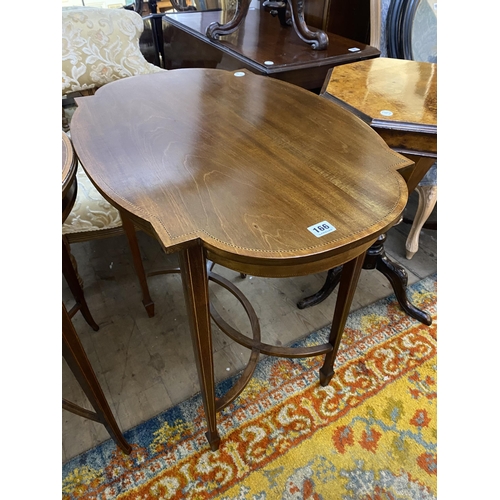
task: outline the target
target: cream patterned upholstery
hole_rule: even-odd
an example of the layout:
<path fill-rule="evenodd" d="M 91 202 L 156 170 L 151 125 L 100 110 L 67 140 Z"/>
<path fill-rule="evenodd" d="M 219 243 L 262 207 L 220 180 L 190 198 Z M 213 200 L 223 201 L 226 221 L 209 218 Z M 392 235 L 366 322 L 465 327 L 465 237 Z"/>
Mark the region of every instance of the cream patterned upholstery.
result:
<path fill-rule="evenodd" d="M 62 9 L 62 94 L 95 88 L 116 80 L 131 76 L 164 71 L 160 68 L 146 61 L 139 48 L 139 40 L 144 28 L 143 20 L 139 14 L 125 9 L 103 9 L 83 7 L 79 8 Z"/>
<path fill-rule="evenodd" d="M 143 20 L 139 14 L 125 9 L 105 9 L 84 7 L 62 9 L 62 95 L 95 89 L 107 83 L 127 77 L 144 74 L 166 71 L 146 61 L 139 48 L 139 40 L 144 28 Z M 122 224 L 118 211 L 107 202 L 95 188 L 79 164 L 76 176 L 78 184 L 77 198 L 73 209 L 63 225 L 63 234 L 70 235 L 120 228 Z"/>
<path fill-rule="evenodd" d="M 62 229 L 63 234 L 71 234 L 98 231 L 105 229 L 112 229 L 121 227 L 122 222 L 118 211 L 103 198 L 91 182 L 79 162 L 76 177 L 78 186 L 77 191 L 77 197 L 72 210 L 63 224 Z"/>

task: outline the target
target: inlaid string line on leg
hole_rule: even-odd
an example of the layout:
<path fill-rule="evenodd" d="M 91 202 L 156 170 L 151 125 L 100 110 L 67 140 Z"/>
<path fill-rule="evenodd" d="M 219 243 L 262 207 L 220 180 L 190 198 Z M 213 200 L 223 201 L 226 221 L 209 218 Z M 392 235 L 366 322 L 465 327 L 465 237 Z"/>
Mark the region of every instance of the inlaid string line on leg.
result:
<path fill-rule="evenodd" d="M 320 384 L 324 386 L 328 385 L 334 374 L 333 367 L 344 329 L 347 320 L 359 277 L 365 257 L 365 253 L 362 254 L 343 265 L 338 294 L 330 333 L 329 342 L 332 345 L 333 349 L 325 355 L 325 361 L 319 373 L 320 377 Z"/>
<path fill-rule="evenodd" d="M 212 450 L 216 452 L 220 443 L 220 437 L 217 430 L 216 415 L 215 388 L 209 302 L 208 279 L 204 249 L 200 246 L 194 246 L 181 251 L 180 262 L 182 280 L 192 339 L 201 391 L 208 427 L 206 435 Z"/>

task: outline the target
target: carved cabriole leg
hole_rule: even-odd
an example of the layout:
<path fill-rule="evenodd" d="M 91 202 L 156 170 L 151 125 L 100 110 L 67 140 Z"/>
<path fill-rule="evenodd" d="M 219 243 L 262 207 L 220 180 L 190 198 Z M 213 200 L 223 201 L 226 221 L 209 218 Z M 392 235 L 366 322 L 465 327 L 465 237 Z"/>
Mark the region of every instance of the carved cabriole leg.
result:
<path fill-rule="evenodd" d="M 323 31 L 319 30 L 315 31 L 311 31 L 306 24 L 304 16 L 304 0 L 288 0 L 291 9 L 293 24 L 298 36 L 305 42 L 311 45 L 314 50 L 323 50 L 327 48 L 329 42 L 328 35 Z"/>
<path fill-rule="evenodd" d="M 197 368 L 208 429 L 206 436 L 213 452 L 219 448 L 220 438 L 217 430 L 216 417 L 215 390 L 212 344 L 209 303 L 209 297 L 207 267 L 204 250 L 201 246 L 194 246 L 182 251 L 180 257 L 180 265 L 184 292 Z"/>
<path fill-rule="evenodd" d="M 154 303 L 151 298 L 145 272 L 139 247 L 135 228 L 132 222 L 122 211 L 120 214 L 124 231 L 127 237 L 132 255 L 137 277 L 138 277 L 143 297 L 142 302 L 149 317 L 154 317 Z"/>
<path fill-rule="evenodd" d="M 63 236 L 62 241 L 62 272 L 74 297 L 78 307 L 86 321 L 93 330 L 96 331 L 100 328 L 96 323 L 91 314 L 85 299 L 83 289 L 81 284 L 75 267 L 73 264 L 69 247 L 67 240 Z"/>
<path fill-rule="evenodd" d="M 235 14 L 232 20 L 225 24 L 221 24 L 217 22 L 211 23 L 207 28 L 205 33 L 208 38 L 215 39 L 222 35 L 228 35 L 234 32 L 239 26 L 246 16 L 250 5 L 250 0 L 237 0 L 237 4 Z"/>
<path fill-rule="evenodd" d="M 419 196 L 419 200 L 416 214 L 409 234 L 406 243 L 406 255 L 407 259 L 411 259 L 419 249 L 419 240 L 420 232 L 435 206 L 437 199 L 437 186 L 431 185 L 427 185 L 425 186 L 418 186 L 415 188 Z"/>
<path fill-rule="evenodd" d="M 343 265 L 340 281 L 340 286 L 335 308 L 329 340 L 329 343 L 333 346 L 333 350 L 325 355 L 324 363 L 320 371 L 320 384 L 325 387 L 331 380 L 334 374 L 333 367 L 344 329 L 350 309 L 364 260 L 365 254 L 363 254 Z"/>
<path fill-rule="evenodd" d="M 366 253 L 363 265 L 363 269 L 375 269 L 381 272 L 390 282 L 401 308 L 410 316 L 416 319 L 426 325 L 430 325 L 432 320 L 429 314 L 415 307 L 408 299 L 406 289 L 408 280 L 408 276 L 406 271 L 403 267 L 389 259 L 385 253 L 384 244 L 387 237 L 386 234 L 382 234 Z M 301 309 L 318 304 L 327 298 L 333 291 L 338 283 L 338 273 L 341 268 L 336 268 L 329 271 L 326 281 L 322 288 L 315 294 L 309 297 L 302 299 L 297 305 Z"/>
<path fill-rule="evenodd" d="M 426 325 L 432 325 L 432 319 L 429 314 L 415 307 L 409 300 L 407 296 L 407 290 L 408 277 L 406 269 L 397 263 L 389 259 L 385 252 L 384 244 L 387 236 L 383 234 L 378 239 L 375 244 L 370 247 L 367 252 L 364 265 L 364 269 L 376 269 L 382 273 L 390 282 L 400 306 L 408 315 Z"/>
<path fill-rule="evenodd" d="M 63 400 L 63 408 L 72 412 L 103 424 L 115 442 L 126 454 L 130 454 L 132 448 L 125 439 L 117 424 L 97 378 L 89 361 L 66 309 L 63 303 L 62 308 L 62 348 L 63 356 L 78 382 L 94 409 L 95 413 L 80 407 L 68 401 Z"/>

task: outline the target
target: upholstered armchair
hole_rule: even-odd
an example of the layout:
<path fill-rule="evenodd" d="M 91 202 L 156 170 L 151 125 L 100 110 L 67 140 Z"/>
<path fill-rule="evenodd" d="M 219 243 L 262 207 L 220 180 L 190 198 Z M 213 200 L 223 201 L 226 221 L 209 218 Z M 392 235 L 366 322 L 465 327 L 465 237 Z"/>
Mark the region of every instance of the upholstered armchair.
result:
<path fill-rule="evenodd" d="M 62 97 L 67 97 L 93 94 L 99 87 L 116 80 L 137 75 L 166 71 L 146 61 L 139 48 L 139 39 L 144 27 L 142 17 L 135 12 L 123 9 L 104 9 L 84 7 L 62 9 Z M 77 198 L 74 207 L 63 225 L 63 246 L 70 253 L 70 244 L 125 233 L 129 242 L 143 294 L 143 301 L 149 316 L 154 315 L 154 306 L 149 295 L 146 280 L 133 225 L 130 221 L 125 221 L 117 210 L 106 201 L 95 188 L 79 164 L 76 176 L 78 184 Z"/>

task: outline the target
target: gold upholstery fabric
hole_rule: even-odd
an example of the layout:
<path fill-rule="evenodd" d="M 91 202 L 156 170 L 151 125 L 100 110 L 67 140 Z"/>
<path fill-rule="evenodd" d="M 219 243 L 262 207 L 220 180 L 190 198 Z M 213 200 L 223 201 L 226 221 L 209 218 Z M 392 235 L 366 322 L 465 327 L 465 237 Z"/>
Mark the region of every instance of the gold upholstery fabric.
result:
<path fill-rule="evenodd" d="M 139 40 L 144 28 L 144 21 L 138 13 L 123 9 L 108 9 L 85 7 L 62 8 L 62 92 L 63 96 L 69 93 L 95 88 L 126 77 L 163 71 L 165 70 L 147 62 L 139 49 Z M 79 163 L 76 176 L 78 184 L 77 198 L 74 207 L 63 225 L 62 234 L 91 232 L 121 227 L 122 223 L 118 211 L 103 198 L 93 185 Z"/>
<path fill-rule="evenodd" d="M 123 9 L 103 9 L 86 7 L 62 9 L 62 94 L 95 88 L 119 79 L 131 76 L 159 72 L 164 70 L 146 61 L 139 48 L 139 40 L 144 28 L 143 20 L 140 15 L 135 12 Z"/>
<path fill-rule="evenodd" d="M 91 182 L 80 164 L 79 163 L 76 175 L 78 185 L 77 192 L 77 197 L 73 209 L 62 226 L 62 234 L 79 233 L 121 227 L 122 222 L 118 211 L 103 198 Z"/>

